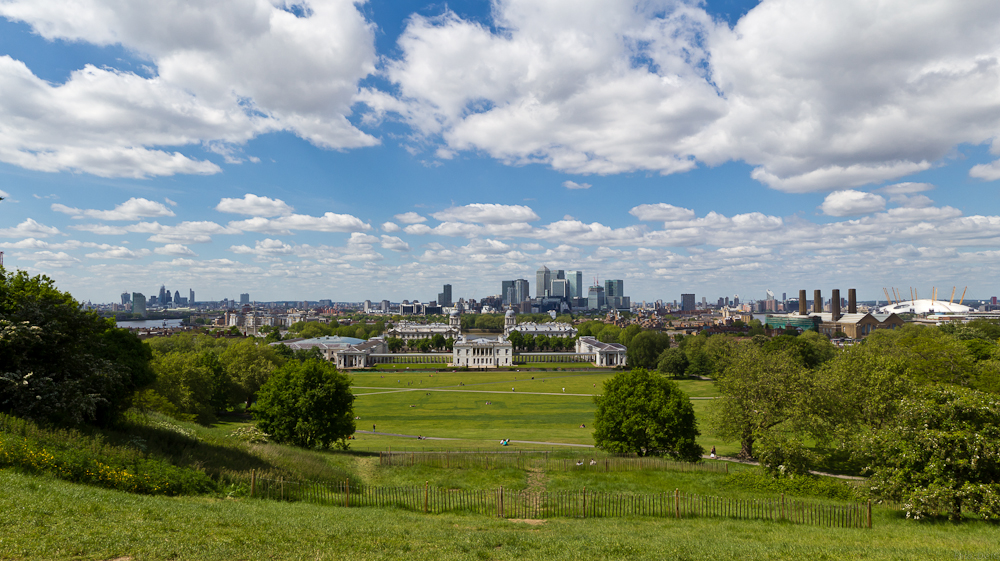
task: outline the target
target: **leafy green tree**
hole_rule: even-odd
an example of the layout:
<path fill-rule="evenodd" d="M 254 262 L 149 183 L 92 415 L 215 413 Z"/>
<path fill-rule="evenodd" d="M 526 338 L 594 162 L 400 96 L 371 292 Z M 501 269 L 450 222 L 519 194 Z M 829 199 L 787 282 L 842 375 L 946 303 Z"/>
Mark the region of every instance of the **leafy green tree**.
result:
<path fill-rule="evenodd" d="M 925 384 L 934 382 L 967 386 L 971 383 L 974 371 L 974 361 L 967 347 L 958 339 L 936 328 L 909 324 L 898 330 L 877 330 L 866 338 L 865 344 L 880 348 L 884 353 L 899 355 L 907 361 L 909 374 L 919 383 Z"/>
<path fill-rule="evenodd" d="M 445 347 L 445 343 L 446 341 L 443 335 L 437 332 L 430 340 L 430 346 L 435 349 L 441 349 Z"/>
<path fill-rule="evenodd" d="M 535 345 L 541 350 L 545 350 L 549 347 L 550 343 L 550 337 L 544 334 L 539 334 L 535 336 Z"/>
<path fill-rule="evenodd" d="M 453 350 L 453 347 L 455 342 L 454 338 L 448 337 L 445 341 L 444 347 L 449 352 Z"/>
<path fill-rule="evenodd" d="M 946 516 L 959 519 L 964 511 L 992 521 L 1000 518 L 1000 402 L 996 397 L 957 387 L 934 386 L 921 389 L 916 395 L 903 399 L 898 414 L 881 428 L 865 434 L 860 443 L 859 452 L 868 462 L 873 490 L 882 498 L 903 502 L 908 517 Z"/>
<path fill-rule="evenodd" d="M 619 333 L 617 338 L 617 342 L 628 347 L 634 337 L 642 331 L 641 325 L 636 324 L 630 324 Z"/>
<path fill-rule="evenodd" d="M 24 271 L 9 273 L 0 267 L 0 412 L 51 423 L 74 423 L 89 422 L 108 426 L 116 421 L 136 391 L 152 383 L 154 375 L 148 363 L 152 356 L 149 347 L 128 331 L 116 329 L 112 320 L 103 319 L 92 312 L 83 310 L 70 294 L 59 291 L 51 279 L 44 276 L 31 277 Z"/>
<path fill-rule="evenodd" d="M 220 357 L 226 372 L 234 384 L 234 400 L 238 402 L 243 401 L 249 411 L 259 389 L 267 380 L 275 369 L 282 361 L 273 348 L 266 344 L 259 344 L 253 337 L 235 342 L 225 349 Z"/>
<path fill-rule="evenodd" d="M 268 333 L 265 338 L 265 342 L 269 343 L 278 342 L 282 341 L 282 335 L 278 329 L 274 329 Z"/>
<path fill-rule="evenodd" d="M 754 445 L 757 440 L 769 438 L 773 441 L 788 441 L 784 435 L 795 434 L 799 431 L 796 423 L 808 410 L 808 399 L 811 391 L 810 380 L 806 375 L 806 370 L 797 358 L 786 351 L 768 352 L 759 345 L 745 342 L 735 347 L 732 358 L 715 381 L 721 395 L 714 403 L 713 424 L 718 435 L 724 439 L 740 441 L 741 447 L 739 457 L 747 459 L 754 457 Z"/>
<path fill-rule="evenodd" d="M 397 353 L 406 345 L 402 339 L 395 337 L 390 337 L 386 339 L 386 345 L 388 349 L 391 353 Z"/>
<path fill-rule="evenodd" d="M 529 352 L 535 351 L 536 346 L 536 339 L 533 334 L 523 335 L 523 347 Z"/>
<path fill-rule="evenodd" d="M 524 340 L 522 334 L 518 331 L 512 331 L 507 338 L 510 343 L 515 350 L 518 349 L 523 348 L 524 344 Z"/>
<path fill-rule="evenodd" d="M 618 343 L 618 336 L 622 329 L 614 325 L 606 325 L 595 337 L 600 341 L 606 343 Z"/>
<path fill-rule="evenodd" d="M 635 453 L 641 455 L 671 455 L 685 461 L 698 461 L 704 450 L 695 442 L 699 433 L 691 401 L 678 387 L 675 383 L 661 376 L 640 368 L 621 372 L 604 382 L 602 394 L 594 397 L 596 408 L 594 426 L 594 440 L 598 447 L 613 453 Z"/>
<path fill-rule="evenodd" d="M 660 355 L 665 350 L 670 347 L 670 336 L 664 332 L 654 331 L 643 331 L 635 336 L 632 340 L 626 352 L 628 365 L 634 368 L 655 369 L 657 366 L 657 361 Z"/>
<path fill-rule="evenodd" d="M 261 388 L 253 413 L 260 429 L 270 435 L 277 442 L 309 448 L 320 447 L 326 449 L 332 444 L 344 449 L 348 448 L 347 439 L 355 430 L 353 407 L 354 397 L 350 390 L 350 381 L 331 364 L 321 360 L 311 359 L 303 362 L 293 361 L 278 369 Z"/>
<path fill-rule="evenodd" d="M 364 326 L 359 326 L 355 331 L 354 337 L 360 339 L 367 339 L 368 335 L 367 331 Z"/>
<path fill-rule="evenodd" d="M 658 371 L 673 377 L 681 377 L 685 375 L 688 365 L 686 354 L 679 348 L 669 348 L 664 350 L 658 358 L 658 362 L 657 367 Z"/>
<path fill-rule="evenodd" d="M 749 322 L 749 336 L 760 335 L 765 335 L 765 330 L 760 320 L 754 319 Z"/>

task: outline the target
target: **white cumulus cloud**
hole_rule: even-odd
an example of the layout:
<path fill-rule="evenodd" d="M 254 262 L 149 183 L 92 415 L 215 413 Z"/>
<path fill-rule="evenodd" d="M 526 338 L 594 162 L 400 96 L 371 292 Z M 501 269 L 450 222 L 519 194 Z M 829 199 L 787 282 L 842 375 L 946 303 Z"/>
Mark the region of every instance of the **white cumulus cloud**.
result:
<path fill-rule="evenodd" d="M 232 147 L 268 131 L 287 130 L 322 148 L 346 148 L 375 145 L 378 140 L 354 127 L 349 121 L 358 81 L 375 71 L 374 29 L 353 0 L 336 0 L 309 3 L 307 17 L 296 17 L 283 3 L 264 0 L 232 0 L 182 5 L 154 0 L 122 2 L 115 0 L 11 0 L 0 3 L 0 16 L 25 23 L 47 40 L 121 46 L 147 60 L 155 75 L 147 77 L 130 72 L 87 65 L 72 72 L 64 83 L 54 84 L 38 77 L 22 62 L 5 55 L 0 59 L 0 161 L 32 169 L 48 171 L 73 170 L 104 176 L 145 177 L 183 173 L 218 173 L 218 165 L 164 147 L 203 145 L 232 161 Z"/>
<path fill-rule="evenodd" d="M 174 212 L 161 203 L 145 199 L 133 197 L 123 203 L 116 205 L 114 209 L 105 211 L 89 209 L 79 209 L 56 203 L 51 205 L 51 210 L 79 218 L 87 217 L 100 220 L 123 221 L 134 221 L 148 217 L 176 216 Z"/>
<path fill-rule="evenodd" d="M 215 208 L 216 211 L 222 212 L 255 216 L 267 217 L 288 215 L 293 213 L 293 208 L 280 199 L 272 199 L 267 197 L 263 197 L 248 193 L 242 199 L 232 198 L 223 198 Z"/>
<path fill-rule="evenodd" d="M 567 180 L 562 183 L 562 186 L 568 189 L 573 190 L 589 189 L 593 186 L 588 183 L 579 183 L 569 180 Z"/>
<path fill-rule="evenodd" d="M 11 228 L 0 228 L 0 237 L 13 238 L 46 237 L 56 235 L 60 233 L 59 228 L 46 226 L 38 222 L 31 218 L 28 218 L 16 226 Z"/>
<path fill-rule="evenodd" d="M 824 214 L 838 217 L 863 215 L 884 210 L 886 202 L 883 197 L 870 193 L 852 190 L 834 191 L 826 196 L 820 208 Z"/>
<path fill-rule="evenodd" d="M 407 212 L 393 216 L 396 220 L 404 224 L 416 224 L 424 222 L 428 219 L 415 212 Z"/>
<path fill-rule="evenodd" d="M 474 203 L 464 206 L 454 207 L 432 214 L 432 217 L 443 222 L 456 222 L 490 224 L 508 224 L 529 222 L 539 220 L 539 216 L 529 207 L 521 205 L 509 205 L 482 203 Z"/>

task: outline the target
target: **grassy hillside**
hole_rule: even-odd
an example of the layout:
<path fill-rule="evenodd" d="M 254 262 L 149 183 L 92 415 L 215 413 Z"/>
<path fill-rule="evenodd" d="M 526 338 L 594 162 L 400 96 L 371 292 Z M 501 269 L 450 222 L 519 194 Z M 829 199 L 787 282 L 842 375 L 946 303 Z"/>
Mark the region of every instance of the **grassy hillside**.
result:
<path fill-rule="evenodd" d="M 1 470 L 0 479 L 0 559 L 185 559 L 189 560 L 276 559 L 470 559 L 516 559 L 520 561 L 566 559 L 704 559 L 710 557 L 746 560 L 941 559 L 972 558 L 996 551 L 997 529 L 987 524 L 914 523 L 880 510 L 873 530 L 828 529 L 769 522 L 739 522 L 698 519 L 683 520 L 640 518 L 587 520 L 558 519 L 532 524 L 481 516 L 427 515 L 391 509 L 349 509 L 267 501 L 188 497 L 152 497 L 99 489 Z"/>

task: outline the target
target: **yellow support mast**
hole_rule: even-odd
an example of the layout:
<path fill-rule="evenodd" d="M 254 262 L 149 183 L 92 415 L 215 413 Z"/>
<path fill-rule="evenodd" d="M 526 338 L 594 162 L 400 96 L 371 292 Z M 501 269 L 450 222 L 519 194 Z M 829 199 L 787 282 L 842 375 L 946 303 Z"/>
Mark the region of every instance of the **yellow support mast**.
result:
<path fill-rule="evenodd" d="M 962 296 L 960 301 L 959 303 L 961 306 L 963 301 L 964 303 L 964 299 L 967 289 L 967 285 L 963 290 Z"/>
<path fill-rule="evenodd" d="M 949 304 L 952 304 L 954 299 L 954 297 L 957 287 L 955 286 L 953 286 L 953 288 L 949 302 Z"/>
<path fill-rule="evenodd" d="M 889 297 L 889 293 L 887 289 L 888 288 L 883 287 L 883 290 L 887 300 L 887 305 L 889 305 L 893 303 L 892 299 Z"/>

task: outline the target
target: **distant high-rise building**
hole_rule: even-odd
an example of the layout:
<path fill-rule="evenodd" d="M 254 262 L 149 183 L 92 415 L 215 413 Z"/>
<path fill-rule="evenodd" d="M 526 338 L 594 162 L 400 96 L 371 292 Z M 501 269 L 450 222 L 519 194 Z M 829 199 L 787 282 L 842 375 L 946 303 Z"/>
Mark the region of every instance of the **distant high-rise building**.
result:
<path fill-rule="evenodd" d="M 193 289 L 189 289 L 189 295 L 188 299 L 189 305 L 194 306 L 196 301 L 195 297 L 195 293 Z"/>
<path fill-rule="evenodd" d="M 559 298 L 564 300 L 570 298 L 569 289 L 569 284 L 567 280 L 563 278 L 552 279 L 549 296 L 555 298 Z"/>
<path fill-rule="evenodd" d="M 372 310 L 372 304 L 371 300 L 365 300 L 363 304 L 363 311 L 366 313 L 370 313 Z"/>
<path fill-rule="evenodd" d="M 681 294 L 681 311 L 695 311 L 696 307 L 695 294 Z"/>
<path fill-rule="evenodd" d="M 380 310 L 384 313 L 388 313 L 390 310 L 390 301 L 388 300 L 382 300 L 380 304 Z"/>
<path fill-rule="evenodd" d="M 541 298 L 547 296 L 547 291 L 549 290 L 551 281 L 551 272 L 544 264 L 536 273 L 536 297 Z"/>
<path fill-rule="evenodd" d="M 523 302 L 531 300 L 530 289 L 530 283 L 525 279 L 514 279 L 514 300 L 512 304 L 519 304 Z"/>
<path fill-rule="evenodd" d="M 448 284 L 444 284 L 442 292 L 438 294 L 438 298 L 437 302 L 439 306 L 446 307 L 451 307 L 453 303 L 452 300 L 452 285 Z"/>
<path fill-rule="evenodd" d="M 726 299 L 722 297 L 720 297 L 717 304 L 720 308 L 725 306 L 726 302 Z"/>
<path fill-rule="evenodd" d="M 158 300 L 160 304 L 164 304 L 166 301 L 167 297 L 167 293 L 166 289 L 164 285 L 161 285 L 160 290 L 159 288 Z"/>
<path fill-rule="evenodd" d="M 131 296 L 128 292 L 123 292 L 121 295 L 121 303 L 123 307 L 126 307 L 126 309 L 130 306 L 131 302 Z"/>
<path fill-rule="evenodd" d="M 567 279 L 569 283 L 570 291 L 570 298 L 580 298 L 584 297 L 583 290 L 583 276 L 582 271 L 574 271 L 569 273 Z"/>
<path fill-rule="evenodd" d="M 132 293 L 131 299 L 132 303 L 132 313 L 144 316 L 146 315 L 146 300 L 145 296 L 141 293 Z"/>
<path fill-rule="evenodd" d="M 740 304 L 740 300 L 738 294 L 735 294 L 733 300 L 733 304 L 731 304 L 735 307 L 738 307 Z"/>
<path fill-rule="evenodd" d="M 501 297 L 503 306 L 510 306 L 513 300 L 514 294 L 514 280 L 506 280 L 502 282 L 501 293 Z"/>
<path fill-rule="evenodd" d="M 180 296 L 179 290 L 175 292 L 173 298 L 173 302 L 175 306 L 180 304 L 181 297 Z"/>
<path fill-rule="evenodd" d="M 604 288 L 598 285 L 596 285 L 589 288 L 588 293 L 588 303 L 587 308 L 591 310 L 600 310 L 606 307 L 606 300 L 604 290 Z"/>
<path fill-rule="evenodd" d="M 250 297 L 249 293 L 241 293 L 240 296 L 240 304 L 249 304 L 250 302 Z"/>

